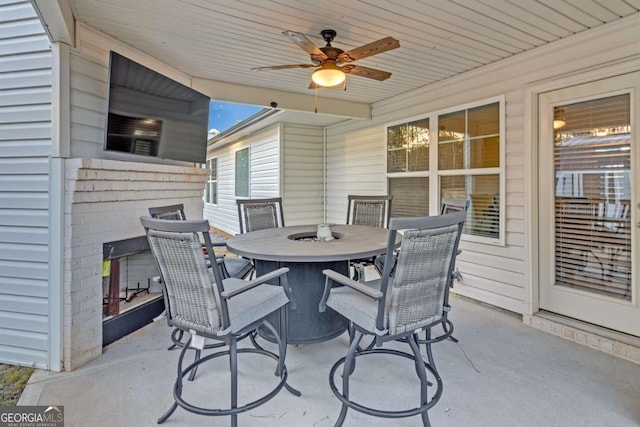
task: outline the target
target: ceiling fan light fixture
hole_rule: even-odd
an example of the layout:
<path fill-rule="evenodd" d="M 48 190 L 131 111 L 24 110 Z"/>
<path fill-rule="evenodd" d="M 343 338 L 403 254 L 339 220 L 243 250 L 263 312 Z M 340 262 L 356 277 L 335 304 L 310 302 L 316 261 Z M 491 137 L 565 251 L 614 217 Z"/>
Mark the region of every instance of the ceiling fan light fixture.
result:
<path fill-rule="evenodd" d="M 330 61 L 325 61 L 320 68 L 317 69 L 312 75 L 312 81 L 319 86 L 326 87 L 330 87 L 338 85 L 344 82 L 346 78 L 345 74 L 334 62 Z"/>

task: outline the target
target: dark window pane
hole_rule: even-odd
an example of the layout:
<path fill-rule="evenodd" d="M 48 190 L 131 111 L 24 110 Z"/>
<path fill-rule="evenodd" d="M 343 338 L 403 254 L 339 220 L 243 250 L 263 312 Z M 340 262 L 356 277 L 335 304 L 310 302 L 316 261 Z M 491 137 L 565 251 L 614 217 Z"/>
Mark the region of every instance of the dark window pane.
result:
<path fill-rule="evenodd" d="M 406 178 L 389 178 L 388 182 L 389 194 L 393 196 L 391 216 L 394 217 L 429 216 L 429 177 L 408 177 Z"/>
<path fill-rule="evenodd" d="M 471 168 L 479 168 L 500 167 L 499 136 L 495 136 L 493 137 L 489 137 L 474 139 L 470 141 L 471 148 L 470 165 Z"/>
<path fill-rule="evenodd" d="M 471 202 L 464 231 L 467 234 L 495 238 L 499 238 L 499 175 L 476 175 L 454 176 L 444 176 L 440 177 L 441 198 L 466 199 L 470 199 Z"/>
<path fill-rule="evenodd" d="M 438 135 L 439 141 L 459 140 L 464 138 L 465 134 L 465 110 L 438 116 Z"/>
<path fill-rule="evenodd" d="M 249 149 L 247 148 L 242 150 L 237 151 L 235 155 L 235 195 L 238 197 L 249 197 Z"/>
<path fill-rule="evenodd" d="M 438 123 L 439 132 L 438 159 L 439 169 L 444 170 L 495 167 L 500 167 L 499 129 L 499 102 L 487 105 L 439 116 Z"/>
<path fill-rule="evenodd" d="M 438 166 L 440 170 L 463 169 L 464 167 L 464 159 L 463 140 L 451 140 L 453 141 L 441 142 L 438 146 Z"/>
<path fill-rule="evenodd" d="M 403 148 L 398 148 L 387 151 L 387 172 L 391 173 L 396 172 L 406 172 L 406 165 L 407 161 L 406 158 L 407 154 L 407 150 Z"/>
<path fill-rule="evenodd" d="M 495 103 L 474 108 L 468 110 L 468 116 L 467 133 L 470 138 L 488 135 L 495 135 L 499 133 L 499 103 Z"/>
<path fill-rule="evenodd" d="M 387 128 L 387 172 L 427 171 L 429 166 L 429 145 L 430 139 L 428 118 L 415 121 L 399 125 L 391 126 Z"/>

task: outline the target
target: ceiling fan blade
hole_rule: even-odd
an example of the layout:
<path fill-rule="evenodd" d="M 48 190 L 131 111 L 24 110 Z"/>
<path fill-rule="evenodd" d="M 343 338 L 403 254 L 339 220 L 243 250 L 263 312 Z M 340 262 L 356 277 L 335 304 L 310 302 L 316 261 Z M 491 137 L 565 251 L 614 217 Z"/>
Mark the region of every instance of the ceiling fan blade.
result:
<path fill-rule="evenodd" d="M 399 41 L 391 37 L 387 37 L 382 39 L 381 39 L 343 53 L 338 56 L 339 61 L 346 63 L 355 61 L 393 49 L 400 47 Z"/>
<path fill-rule="evenodd" d="M 299 46 L 313 57 L 321 61 L 328 57 L 310 40 L 302 33 L 287 30 L 282 32 L 283 36 L 284 35 Z"/>
<path fill-rule="evenodd" d="M 362 66 L 358 65 L 346 65 L 348 66 L 341 67 L 345 72 L 349 74 L 373 79 L 381 81 L 388 79 L 392 74 L 392 73 L 380 70 Z"/>
<path fill-rule="evenodd" d="M 300 68 L 305 68 L 316 67 L 316 65 L 312 64 L 290 64 L 288 65 L 268 66 L 251 68 L 251 71 L 277 70 L 283 69 Z"/>

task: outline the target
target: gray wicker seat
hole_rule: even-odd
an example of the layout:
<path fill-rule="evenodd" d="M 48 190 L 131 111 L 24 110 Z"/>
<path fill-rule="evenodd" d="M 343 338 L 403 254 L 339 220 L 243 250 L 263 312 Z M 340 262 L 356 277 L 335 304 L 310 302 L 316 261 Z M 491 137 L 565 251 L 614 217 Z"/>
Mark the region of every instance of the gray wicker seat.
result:
<path fill-rule="evenodd" d="M 436 368 L 429 342 L 425 343 L 427 350 L 427 361 L 423 361 L 419 348 L 419 334 L 445 322 L 449 308 L 447 304 L 450 283 L 466 214 L 465 211 L 432 217 L 410 218 L 392 218 L 389 225 L 390 231 L 385 266 L 381 278 L 371 282 L 357 282 L 332 270 L 325 270 L 326 282 L 323 297 L 320 303 L 320 312 L 329 307 L 347 318 L 353 326 L 350 338 L 350 346 L 345 357 L 337 361 L 331 369 L 329 378 L 332 391 L 342 403 L 342 410 L 335 425 L 340 426 L 344 421 L 349 407 L 370 415 L 389 418 L 406 417 L 421 414 L 423 425 L 430 426 L 427 411 L 436 404 L 442 394 L 442 380 Z M 355 369 L 355 358 L 380 353 L 400 356 L 412 360 L 420 382 L 420 405 L 411 409 L 392 411 L 367 407 L 352 399 L 349 392 L 349 380 Z M 384 348 L 383 343 L 402 339 L 410 346 L 411 353 Z M 359 343 L 365 335 L 374 336 L 377 346 L 359 351 Z M 396 260 L 394 260 L 395 239 L 399 230 L 403 230 L 403 236 Z M 335 372 L 343 364 L 341 392 L 335 385 Z M 428 387 L 435 387 L 434 392 L 428 393 Z M 427 379 L 427 375 L 433 377 L 432 381 Z M 331 287 L 335 284 L 344 286 Z"/>
<path fill-rule="evenodd" d="M 266 317 L 285 306 L 289 301 L 286 277 L 287 268 L 282 268 L 249 281 L 236 278 L 224 278 L 219 263 L 207 263 L 202 248 L 202 241 L 209 254 L 213 252 L 208 221 L 166 220 L 142 217 L 141 222 L 145 229 L 152 253 L 158 265 L 164 285 L 164 292 L 167 315 L 171 325 L 189 334 L 191 338 L 185 344 L 179 356 L 177 374 L 173 389 L 174 404 L 157 422 L 165 422 L 179 406 L 197 414 L 214 416 L 231 415 L 231 425 L 236 427 L 238 414 L 254 408 L 274 398 L 283 387 L 297 395 L 301 394 L 287 385 L 286 352 L 286 325 L 279 325 L 283 336 L 279 336 L 275 328 L 267 322 Z M 222 409 L 203 408 L 188 402 L 183 398 L 183 378 L 203 363 L 215 358 L 228 355 L 231 374 L 231 390 L 230 407 Z M 251 402 L 239 406 L 237 394 L 238 369 L 237 356 L 243 353 L 252 353 L 268 357 L 276 361 L 275 373 L 280 379 L 271 391 Z M 268 328 L 274 336 L 278 347 L 278 354 L 258 348 L 237 348 L 237 341 L 261 326 Z M 210 354 L 197 360 L 183 369 L 183 359 L 188 348 L 204 349 L 204 338 L 220 341 L 226 345 L 228 349 Z M 283 286 L 273 286 L 267 283 L 275 284 L 280 282 Z"/>
<path fill-rule="evenodd" d="M 373 195 L 375 196 L 348 195 L 347 224 L 373 226 L 371 227 L 387 228 L 389 221 L 391 209 L 392 195 Z M 364 270 L 367 265 L 375 265 L 375 257 L 369 259 L 351 260 L 350 264 L 354 272 L 353 278 L 357 281 L 364 281 Z"/>

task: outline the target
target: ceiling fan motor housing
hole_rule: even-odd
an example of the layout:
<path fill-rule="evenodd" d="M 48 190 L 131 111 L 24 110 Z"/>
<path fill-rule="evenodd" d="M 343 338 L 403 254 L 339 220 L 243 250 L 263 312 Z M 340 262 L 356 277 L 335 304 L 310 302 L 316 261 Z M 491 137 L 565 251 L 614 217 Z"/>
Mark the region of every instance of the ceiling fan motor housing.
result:
<path fill-rule="evenodd" d="M 324 29 L 320 33 L 327 44 L 327 46 L 331 46 L 330 42 L 331 43 L 337 34 L 335 30 L 328 29 Z"/>

